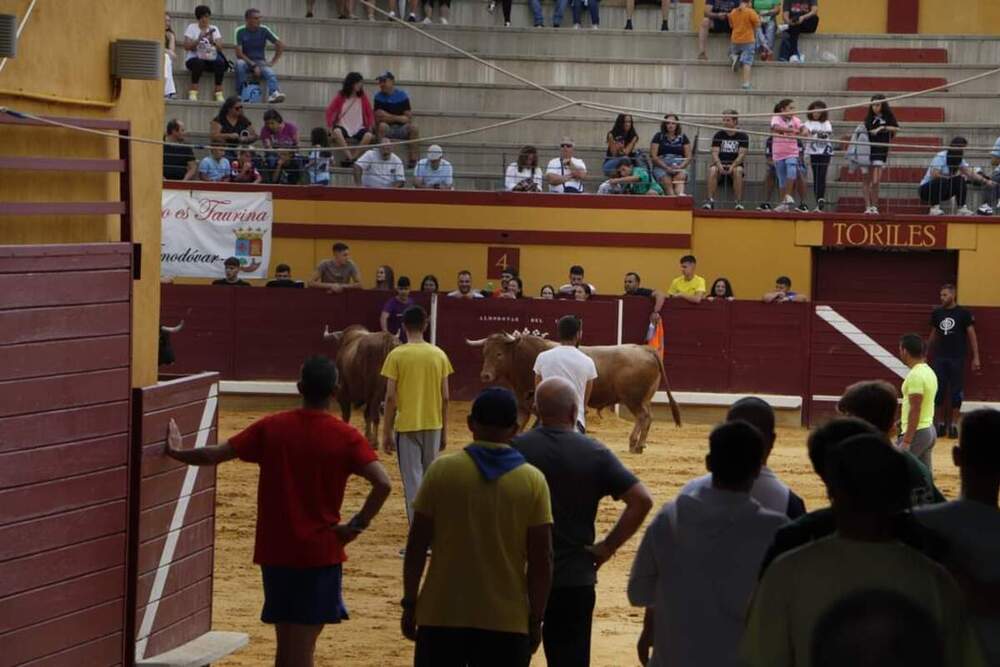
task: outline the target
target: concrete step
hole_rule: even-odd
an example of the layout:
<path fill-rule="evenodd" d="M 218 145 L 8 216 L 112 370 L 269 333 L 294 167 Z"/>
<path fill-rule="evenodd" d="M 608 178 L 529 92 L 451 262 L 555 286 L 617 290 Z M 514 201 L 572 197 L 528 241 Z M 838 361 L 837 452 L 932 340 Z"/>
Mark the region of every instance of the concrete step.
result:
<path fill-rule="evenodd" d="M 848 76 L 846 90 L 856 92 L 912 92 L 939 88 L 948 84 L 950 80 L 944 77 L 910 76 L 900 75 L 902 76 Z M 943 88 L 941 92 L 946 92 L 949 88 Z M 960 79 L 965 77 L 956 77 Z"/>
<path fill-rule="evenodd" d="M 518 27 L 504 28 L 470 26 L 455 22 L 447 26 L 436 24 L 427 27 L 427 32 L 475 53 L 495 56 L 531 54 L 540 57 L 668 58 L 694 60 L 697 54 L 697 40 L 691 32 L 659 32 L 659 8 L 641 6 L 636 9 L 636 31 L 619 31 L 620 25 L 606 20 L 601 30 L 580 32 L 568 29 Z M 265 21 L 288 45 L 351 49 L 384 48 L 404 53 L 431 48 L 441 48 L 420 32 L 387 21 L 303 19 L 304 3 L 299 0 L 286 0 L 294 6 L 294 12 L 283 14 L 265 11 Z M 818 34 L 802 37 L 800 47 L 808 62 L 849 62 L 851 49 L 947 49 L 950 63 L 991 66 L 1000 60 L 1000 39 L 980 36 L 854 35 Z M 243 23 L 244 2 L 240 0 L 222 0 L 213 4 L 213 20 L 230 43 L 236 26 Z M 178 36 L 193 18 L 188 0 L 167 0 L 168 11 L 173 11 L 173 27 Z M 714 36 L 709 42 L 709 56 L 720 61 L 728 52 L 728 40 Z M 325 1 L 317 0 L 317 15 Z"/>
<path fill-rule="evenodd" d="M 658 115 L 662 112 L 708 114 L 714 124 L 720 110 L 733 108 L 744 114 L 770 114 L 776 100 L 789 93 L 783 90 L 758 89 L 748 92 L 737 90 L 707 90 L 690 87 L 680 90 L 632 87 L 626 90 L 616 87 L 551 86 L 551 90 L 577 100 L 585 100 L 627 109 L 643 109 Z M 480 84 L 412 81 L 399 78 L 396 83 L 409 93 L 416 116 L 425 111 L 456 111 L 475 112 L 486 109 L 499 112 L 526 114 L 557 106 L 561 102 L 518 83 Z M 919 103 L 928 107 L 902 107 L 895 110 L 901 122 L 911 122 L 915 119 L 937 122 L 947 119 L 957 122 L 977 122 L 990 123 L 994 121 L 993 102 L 997 97 L 991 93 L 961 94 L 957 92 L 932 94 L 919 98 Z M 282 76 L 279 81 L 287 99 L 283 106 L 326 106 L 339 88 L 339 83 L 318 77 Z M 868 102 L 870 93 L 827 93 L 817 90 L 795 92 L 799 110 L 804 110 L 813 99 L 823 99 L 830 107 Z M 186 95 L 189 80 L 186 72 L 177 72 L 174 79 L 181 98 Z M 202 98 L 210 97 L 210 80 L 201 83 Z M 852 112 L 857 120 L 863 119 L 867 107 L 860 107 Z M 231 77 L 225 84 L 228 95 L 234 89 Z M 834 117 L 847 112 L 832 112 Z"/>
<path fill-rule="evenodd" d="M 948 50 L 943 48 L 871 48 L 855 47 L 850 49 L 848 61 L 852 63 L 916 63 L 929 64 L 933 63 L 940 64 L 949 63 Z"/>

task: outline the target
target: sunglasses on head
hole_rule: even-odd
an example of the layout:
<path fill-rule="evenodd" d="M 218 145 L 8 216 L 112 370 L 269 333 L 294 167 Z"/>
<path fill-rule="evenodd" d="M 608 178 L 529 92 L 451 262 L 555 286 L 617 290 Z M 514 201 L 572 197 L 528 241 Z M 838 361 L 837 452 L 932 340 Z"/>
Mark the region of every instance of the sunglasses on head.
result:
<path fill-rule="evenodd" d="M 564 143 L 559 145 L 562 148 L 572 148 L 574 144 L 570 144 Z"/>

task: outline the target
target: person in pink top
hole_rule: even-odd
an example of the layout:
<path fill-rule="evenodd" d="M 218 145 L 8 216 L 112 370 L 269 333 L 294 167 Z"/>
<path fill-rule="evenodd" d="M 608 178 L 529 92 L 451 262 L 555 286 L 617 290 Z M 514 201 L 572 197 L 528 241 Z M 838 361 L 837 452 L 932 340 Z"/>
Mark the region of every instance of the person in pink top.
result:
<path fill-rule="evenodd" d="M 357 72 L 350 72 L 345 78 L 341 91 L 332 99 L 325 112 L 326 126 L 330 132 L 333 144 L 341 149 L 340 156 L 342 166 L 349 167 L 364 150 L 363 147 L 373 142 L 375 138 L 373 131 L 375 120 L 373 106 L 363 89 L 363 76 Z M 352 144 L 358 145 L 358 149 L 354 150 L 346 148 Z"/>
<path fill-rule="evenodd" d="M 770 125 L 773 137 L 772 148 L 772 156 L 779 187 L 783 200 L 775 210 L 786 212 L 794 209 L 795 201 L 791 194 L 799 174 L 800 165 L 798 137 L 808 134 L 803 123 L 795 114 L 795 105 L 792 99 L 783 99 L 774 106 L 774 115 L 771 120 Z"/>

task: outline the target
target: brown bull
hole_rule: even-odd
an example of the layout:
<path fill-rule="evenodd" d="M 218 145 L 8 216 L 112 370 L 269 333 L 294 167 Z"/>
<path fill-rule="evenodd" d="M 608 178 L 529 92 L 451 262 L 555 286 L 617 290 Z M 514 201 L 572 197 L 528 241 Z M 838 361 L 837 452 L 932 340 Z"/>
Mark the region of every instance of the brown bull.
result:
<path fill-rule="evenodd" d="M 335 361 L 338 372 L 337 399 L 345 422 L 350 420 L 352 408 L 364 407 L 365 436 L 374 449 L 378 448 L 378 431 L 381 414 L 381 407 L 385 399 L 387 380 L 381 374 L 382 365 L 390 351 L 401 343 L 395 335 L 384 332 L 370 332 L 362 325 L 352 325 L 344 330 L 335 332 L 324 331 L 324 340 L 336 339 L 340 343 Z"/>
<path fill-rule="evenodd" d="M 581 346 L 580 350 L 592 358 L 596 365 L 598 377 L 595 381 L 588 406 L 598 410 L 621 402 L 631 411 L 636 421 L 629 438 L 630 452 L 643 451 L 652 419 L 650 405 L 662 377 L 667 386 L 667 395 L 676 426 L 681 426 L 679 409 L 670 391 L 662 361 L 653 349 L 644 345 L 627 344 L 610 346 Z M 517 396 L 522 415 L 526 420 L 529 413 L 535 385 L 533 369 L 536 357 L 542 352 L 559 344 L 533 335 L 514 335 L 503 333 L 495 333 L 486 338 L 467 342 L 471 346 L 482 347 L 484 360 L 480 377 L 484 383 L 505 385 L 511 388 Z"/>

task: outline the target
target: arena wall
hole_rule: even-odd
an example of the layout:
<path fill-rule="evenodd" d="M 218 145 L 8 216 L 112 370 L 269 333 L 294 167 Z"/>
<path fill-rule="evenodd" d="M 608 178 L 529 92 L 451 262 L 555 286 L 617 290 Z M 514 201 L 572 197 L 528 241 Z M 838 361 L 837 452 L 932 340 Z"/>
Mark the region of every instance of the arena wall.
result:
<path fill-rule="evenodd" d="M 83 2 L 37 2 L 18 42 L 16 57 L 8 60 L 0 78 L 0 106 L 48 116 L 130 120 L 132 135 L 157 139 L 163 132 L 162 81 L 125 81 L 116 95 L 110 74 L 110 43 L 119 38 L 163 40 L 163 3 L 90 0 Z M 158 253 L 160 233 L 157 210 L 161 187 L 161 152 L 157 146 L 134 144 L 132 150 L 133 241 L 142 244 L 143 278 L 135 284 L 132 386 L 155 383 L 158 298 Z M 51 201 L 116 201 L 120 196 L 118 174 L 82 173 L 58 174 L 6 169 L 0 178 L 0 201 L 15 202 Z M 13 216 L 0 213 L 0 244 L 65 243 L 99 243 L 119 240 L 118 216 Z M 3 156 L 34 156 L 118 158 L 118 141 L 60 129 L 4 128 Z M 30 0 L 0 0 L 0 12 L 24 16 Z"/>

